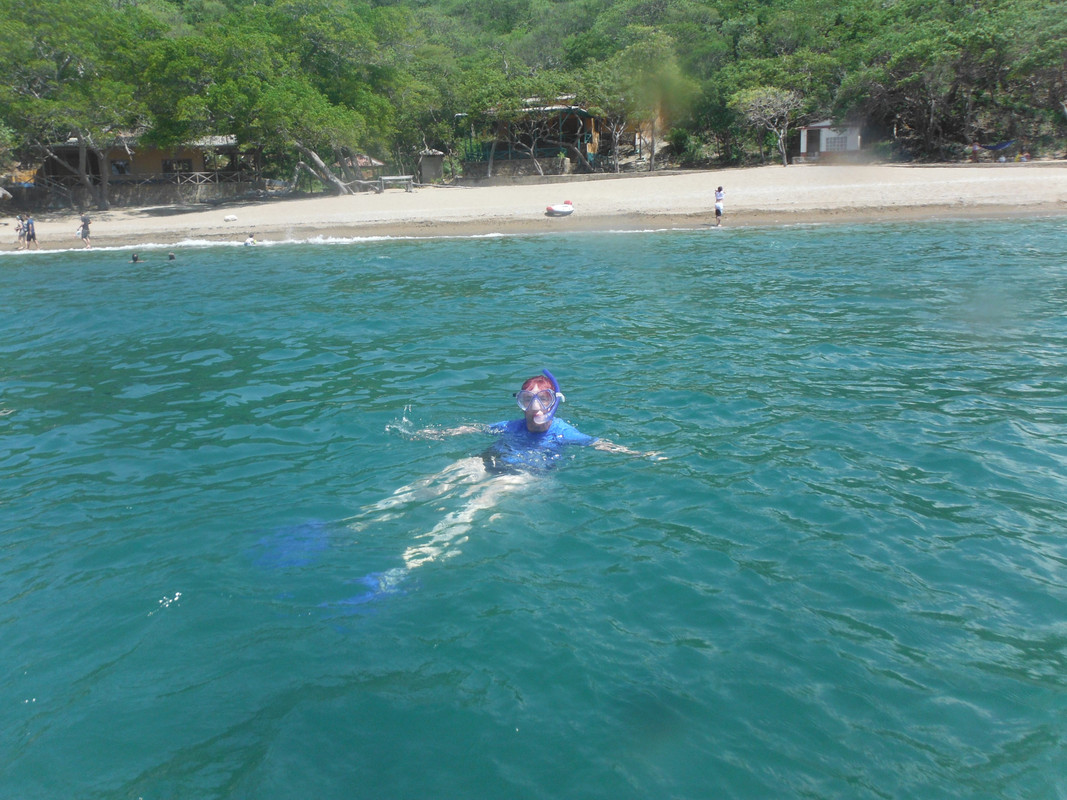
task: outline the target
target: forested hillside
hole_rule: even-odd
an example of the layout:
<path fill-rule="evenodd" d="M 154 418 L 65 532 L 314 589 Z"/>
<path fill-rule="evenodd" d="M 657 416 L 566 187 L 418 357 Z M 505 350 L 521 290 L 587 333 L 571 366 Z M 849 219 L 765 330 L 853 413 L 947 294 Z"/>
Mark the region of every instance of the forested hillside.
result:
<path fill-rule="evenodd" d="M 857 118 L 885 134 L 884 154 L 929 159 L 957 156 L 966 142 L 1020 139 L 1035 153 L 1057 153 L 1067 135 L 1067 19 L 1063 4 L 1039 0 L 503 0 L 402 0 L 370 3 L 336 0 L 0 0 L 0 145 L 5 161 L 39 159 L 52 143 L 76 137 L 92 148 L 104 147 L 118 132 L 138 130 L 156 144 L 176 144 L 207 135 L 231 135 L 263 146 L 279 176 L 300 159 L 316 169 L 355 152 L 369 153 L 400 167 L 426 146 L 450 152 L 486 130 L 487 112 L 516 107 L 521 98 L 571 95 L 601 114 L 661 120 L 682 163 L 741 163 L 776 144 L 758 115 L 786 116 L 791 127 L 804 120 Z"/>

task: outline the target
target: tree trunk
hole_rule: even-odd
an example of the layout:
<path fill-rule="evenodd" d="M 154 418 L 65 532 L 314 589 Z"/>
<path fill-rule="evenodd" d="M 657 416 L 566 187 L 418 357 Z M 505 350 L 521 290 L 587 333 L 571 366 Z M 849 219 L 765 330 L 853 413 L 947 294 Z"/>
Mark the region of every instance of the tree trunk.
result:
<path fill-rule="evenodd" d="M 338 194 L 352 194 L 351 189 L 333 173 L 316 153 L 299 141 L 294 140 L 294 146 L 311 161 L 315 173 L 319 179 L 328 184 L 333 185 Z"/>
<path fill-rule="evenodd" d="M 527 152 L 539 176 L 544 176 L 543 170 L 536 157 L 534 147 L 528 147 L 518 142 L 514 142 L 516 148 Z"/>
<path fill-rule="evenodd" d="M 78 156 L 77 175 L 80 182 L 83 186 L 91 201 L 95 201 L 95 191 L 90 177 L 88 173 L 87 158 L 88 153 L 86 143 L 83 137 L 79 134 L 77 139 L 78 141 Z"/>
<path fill-rule="evenodd" d="M 356 181 L 362 181 L 364 177 L 358 162 L 358 155 L 346 149 L 341 152 L 340 170 L 345 180 L 345 182 L 349 184 Z"/>
<path fill-rule="evenodd" d="M 649 167 L 650 172 L 654 170 L 656 147 L 656 119 L 653 117 L 650 124 L 650 144 Z"/>
<path fill-rule="evenodd" d="M 298 189 L 298 182 L 301 172 L 305 173 L 317 179 L 319 178 L 318 174 L 307 164 L 302 161 L 298 161 L 294 168 L 292 183 L 293 187 Z"/>
<path fill-rule="evenodd" d="M 621 121 L 620 123 L 612 127 L 613 156 L 614 158 L 614 170 L 616 174 L 621 173 L 620 152 L 620 146 L 621 138 L 624 132 L 624 125 Z"/>
<path fill-rule="evenodd" d="M 108 210 L 109 206 L 107 195 L 103 182 L 105 168 L 103 154 L 100 150 L 92 146 L 82 134 L 78 132 L 77 136 L 78 144 L 78 164 L 77 173 L 79 180 L 85 188 L 90 200 L 99 210 L 104 211 Z M 94 182 L 88 168 L 88 155 L 91 150 L 97 157 L 101 183 L 98 187 Z"/>
<path fill-rule="evenodd" d="M 556 147 L 560 147 L 566 150 L 582 167 L 584 172 L 592 172 L 593 168 L 579 148 L 573 144 L 554 140 L 545 140 L 545 145 Z"/>
<path fill-rule="evenodd" d="M 109 190 L 110 188 L 110 173 L 109 166 L 106 161 L 106 153 L 101 149 L 90 145 L 92 151 L 96 156 L 98 160 L 100 181 L 95 198 L 98 210 L 103 211 L 109 210 L 110 206 Z"/>
<path fill-rule="evenodd" d="M 494 138 L 490 151 L 488 160 L 486 177 L 491 179 L 494 159 L 497 146 L 497 139 Z"/>

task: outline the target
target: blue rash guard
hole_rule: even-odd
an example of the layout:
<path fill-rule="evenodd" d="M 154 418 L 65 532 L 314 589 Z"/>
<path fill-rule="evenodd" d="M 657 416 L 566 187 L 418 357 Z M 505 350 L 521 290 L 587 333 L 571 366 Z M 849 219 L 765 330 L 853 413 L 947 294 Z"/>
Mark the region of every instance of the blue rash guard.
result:
<path fill-rule="evenodd" d="M 562 449 L 569 444 L 586 445 L 594 443 L 597 438 L 582 433 L 570 424 L 558 419 L 553 419 L 551 427 L 543 432 L 532 432 L 527 429 L 525 418 L 494 423 L 488 427 L 491 433 L 500 434 L 500 438 L 482 455 L 488 470 L 498 472 L 508 472 L 522 470 L 543 470 L 551 468 L 560 457 Z"/>

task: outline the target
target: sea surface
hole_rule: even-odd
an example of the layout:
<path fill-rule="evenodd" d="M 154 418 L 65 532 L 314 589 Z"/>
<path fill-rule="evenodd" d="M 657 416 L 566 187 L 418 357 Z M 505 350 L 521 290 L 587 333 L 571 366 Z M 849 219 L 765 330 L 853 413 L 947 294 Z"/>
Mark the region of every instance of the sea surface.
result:
<path fill-rule="evenodd" d="M 1067 798 L 1067 217 L 1044 219 L 408 240 L 325 241 L 239 247 L 196 244 L 130 250 L 0 255 L 0 794 L 4 799 L 351 798 Z M 520 416 L 512 396 L 523 379 L 548 367 L 567 396 L 559 415 L 585 432 L 651 457 L 572 446 L 550 471 L 514 476 L 475 474 L 491 435 L 453 430 Z M 429 559 L 410 567 L 404 555 L 430 542 Z"/>

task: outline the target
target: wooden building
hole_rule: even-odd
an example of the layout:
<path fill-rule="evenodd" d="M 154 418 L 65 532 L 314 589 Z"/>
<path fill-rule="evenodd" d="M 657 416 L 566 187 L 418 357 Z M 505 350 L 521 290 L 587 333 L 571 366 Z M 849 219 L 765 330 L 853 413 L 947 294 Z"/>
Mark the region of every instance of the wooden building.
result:
<path fill-rule="evenodd" d="M 75 204 L 85 205 L 88 198 L 73 197 L 86 189 L 79 172 L 79 160 L 85 158 L 85 171 L 94 187 L 107 182 L 109 200 L 120 205 L 130 202 L 141 203 L 154 199 L 163 202 L 177 200 L 202 200 L 247 192 L 261 183 L 259 148 L 240 148 L 233 137 L 207 137 L 188 145 L 166 148 L 143 144 L 137 135 L 120 136 L 104 151 L 103 160 L 91 149 L 82 149 L 75 138 L 53 148 L 55 156 L 47 159 L 36 171 L 34 183 L 39 188 L 70 197 Z"/>
<path fill-rule="evenodd" d="M 591 171 L 599 153 L 601 134 L 600 121 L 582 106 L 574 103 L 574 95 L 566 95 L 547 103 L 540 98 L 526 98 L 519 110 L 498 114 L 493 141 L 482 143 L 476 148 L 468 148 L 465 159 L 464 172 L 481 172 L 487 162 L 493 161 L 493 174 L 564 174 L 574 171 Z"/>

